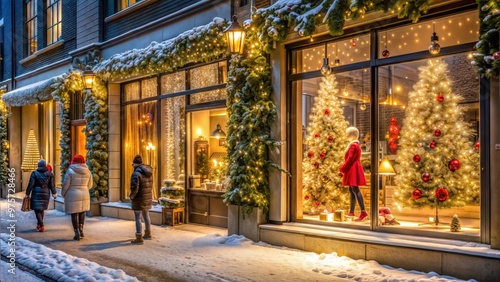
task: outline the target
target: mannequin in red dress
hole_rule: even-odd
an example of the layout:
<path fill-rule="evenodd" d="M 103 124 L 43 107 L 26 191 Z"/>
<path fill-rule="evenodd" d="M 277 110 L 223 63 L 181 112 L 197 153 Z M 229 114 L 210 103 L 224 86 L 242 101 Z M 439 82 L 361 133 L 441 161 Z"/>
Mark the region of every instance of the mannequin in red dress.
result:
<path fill-rule="evenodd" d="M 365 209 L 363 197 L 359 189 L 359 185 L 366 185 L 366 181 L 364 176 L 364 172 L 360 161 L 361 153 L 361 148 L 358 140 L 359 136 L 359 132 L 357 128 L 353 127 L 349 127 L 346 131 L 347 138 L 350 142 L 346 150 L 344 162 L 340 168 L 340 174 L 342 177 L 342 186 L 349 186 L 350 198 L 350 210 L 347 216 L 351 218 L 355 216 L 354 212 L 356 201 L 357 200 L 361 210 L 360 216 L 354 221 L 363 221 L 367 219 L 368 215 Z"/>

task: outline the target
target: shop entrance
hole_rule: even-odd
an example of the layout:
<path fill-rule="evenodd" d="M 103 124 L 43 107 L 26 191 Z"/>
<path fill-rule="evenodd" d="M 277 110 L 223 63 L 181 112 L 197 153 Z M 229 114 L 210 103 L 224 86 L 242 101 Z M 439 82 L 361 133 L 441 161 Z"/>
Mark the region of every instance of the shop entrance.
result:
<path fill-rule="evenodd" d="M 188 210 L 189 222 L 223 227 L 227 227 L 227 214 L 228 208 L 223 202 L 222 196 L 227 186 L 226 172 L 227 164 L 227 150 L 225 144 L 227 116 L 225 108 L 195 111 L 188 114 L 188 201 Z"/>
<path fill-rule="evenodd" d="M 85 148 L 86 142 L 86 136 L 85 132 L 86 128 L 86 121 L 84 120 L 76 120 L 71 122 L 72 126 L 71 131 L 72 136 L 71 140 L 72 144 L 72 151 L 71 151 L 73 156 L 78 154 L 84 156 L 86 159 L 87 149 Z"/>

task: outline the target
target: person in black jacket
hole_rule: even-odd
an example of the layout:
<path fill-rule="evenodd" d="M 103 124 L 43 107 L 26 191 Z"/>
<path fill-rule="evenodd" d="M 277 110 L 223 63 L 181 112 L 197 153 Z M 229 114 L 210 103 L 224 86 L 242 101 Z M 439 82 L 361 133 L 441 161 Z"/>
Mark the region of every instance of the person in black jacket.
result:
<path fill-rule="evenodd" d="M 44 232 L 44 226 L 43 222 L 44 216 L 44 212 L 48 207 L 49 202 L 50 198 L 50 191 L 55 199 L 57 196 L 56 189 L 54 183 L 54 174 L 47 169 L 45 160 L 40 160 L 38 163 L 38 168 L 34 171 L 31 174 L 28 186 L 26 192 L 26 197 L 29 197 L 31 193 L 31 209 L 34 210 L 37 221 L 37 230 L 40 232 Z"/>
<path fill-rule="evenodd" d="M 152 187 L 153 183 L 152 172 L 152 167 L 143 163 L 141 155 L 136 155 L 133 160 L 134 171 L 131 178 L 131 183 L 130 187 L 131 191 L 129 196 L 132 202 L 132 210 L 134 210 L 136 225 L 136 239 L 131 241 L 132 244 L 143 244 L 143 239 L 151 239 L 151 224 L 149 212 L 152 206 Z M 142 237 L 142 231 L 141 214 L 145 223 L 145 233 Z"/>

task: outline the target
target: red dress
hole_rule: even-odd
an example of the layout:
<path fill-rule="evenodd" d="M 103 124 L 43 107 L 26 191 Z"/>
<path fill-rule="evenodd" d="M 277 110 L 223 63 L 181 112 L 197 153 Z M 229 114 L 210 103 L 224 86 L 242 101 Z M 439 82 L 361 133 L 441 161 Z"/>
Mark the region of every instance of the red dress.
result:
<path fill-rule="evenodd" d="M 360 161 L 361 153 L 361 149 L 359 143 L 356 139 L 355 141 L 351 142 L 348 149 L 345 154 L 345 158 L 344 163 L 340 168 L 340 170 L 343 174 L 342 185 L 345 186 L 357 186 L 366 185 L 366 181 L 364 176 L 364 172 Z"/>

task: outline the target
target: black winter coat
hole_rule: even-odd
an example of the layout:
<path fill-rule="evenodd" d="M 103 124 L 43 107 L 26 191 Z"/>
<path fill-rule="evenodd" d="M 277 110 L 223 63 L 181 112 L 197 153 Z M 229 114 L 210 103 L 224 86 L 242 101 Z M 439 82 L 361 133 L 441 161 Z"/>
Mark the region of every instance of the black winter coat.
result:
<path fill-rule="evenodd" d="M 129 196 L 132 201 L 132 210 L 149 210 L 152 206 L 152 188 L 153 182 L 152 171 L 152 167 L 148 165 L 143 164 L 135 168 L 131 178 L 131 183 L 130 187 L 131 191 L 130 196 Z"/>
<path fill-rule="evenodd" d="M 50 198 L 50 191 L 52 194 L 56 194 L 56 189 L 54 183 L 54 177 L 53 173 L 49 171 L 46 167 L 39 167 L 38 169 L 32 172 L 30 178 L 28 186 L 26 192 L 27 196 L 31 194 L 31 210 L 41 211 L 46 210 L 48 206 Z"/>

